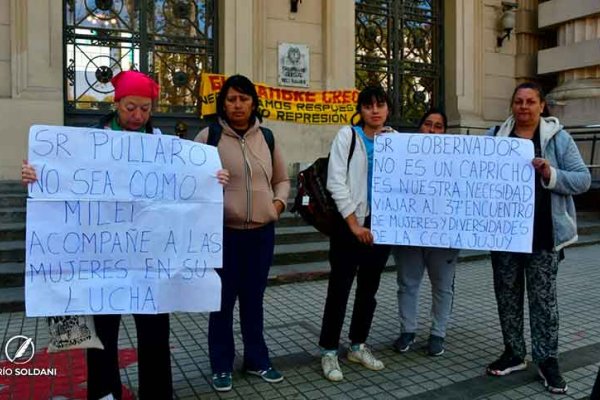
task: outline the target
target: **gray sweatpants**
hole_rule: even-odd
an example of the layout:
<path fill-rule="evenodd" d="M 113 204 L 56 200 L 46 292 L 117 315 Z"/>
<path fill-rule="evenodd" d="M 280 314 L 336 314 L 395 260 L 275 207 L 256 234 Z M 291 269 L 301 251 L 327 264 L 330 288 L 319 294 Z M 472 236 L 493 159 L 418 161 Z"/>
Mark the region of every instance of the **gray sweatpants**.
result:
<path fill-rule="evenodd" d="M 432 307 L 431 311 L 432 321 L 431 334 L 445 338 L 447 323 L 451 312 L 453 299 L 455 268 L 459 250 L 453 249 L 406 246 L 395 246 L 392 251 L 397 268 L 398 297 L 400 328 L 401 333 L 414 333 L 417 329 L 417 320 L 419 292 L 425 269 L 427 269 L 432 289 Z"/>

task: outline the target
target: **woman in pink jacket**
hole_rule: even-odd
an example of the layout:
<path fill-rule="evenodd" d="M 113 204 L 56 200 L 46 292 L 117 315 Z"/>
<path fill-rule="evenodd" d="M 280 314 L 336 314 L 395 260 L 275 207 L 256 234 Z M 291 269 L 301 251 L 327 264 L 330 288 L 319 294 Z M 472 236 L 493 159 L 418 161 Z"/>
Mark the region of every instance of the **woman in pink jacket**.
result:
<path fill-rule="evenodd" d="M 218 270 L 222 283 L 221 311 L 211 313 L 209 321 L 209 355 L 213 373 L 212 382 L 213 388 L 218 391 L 228 391 L 232 389 L 232 374 L 235 351 L 233 332 L 233 312 L 236 301 L 239 297 L 240 323 L 244 346 L 244 368 L 246 373 L 258 376 L 270 384 L 283 381 L 283 375 L 272 367 L 263 333 L 263 299 L 274 250 L 274 225 L 285 208 L 290 187 L 286 166 L 279 147 L 275 144 L 272 132 L 262 127 L 258 106 L 258 96 L 253 83 L 242 75 L 233 75 L 226 80 L 217 98 L 217 123 L 199 133 L 195 141 L 217 146 L 223 167 L 230 172 L 230 180 L 224 193 L 223 268 Z"/>

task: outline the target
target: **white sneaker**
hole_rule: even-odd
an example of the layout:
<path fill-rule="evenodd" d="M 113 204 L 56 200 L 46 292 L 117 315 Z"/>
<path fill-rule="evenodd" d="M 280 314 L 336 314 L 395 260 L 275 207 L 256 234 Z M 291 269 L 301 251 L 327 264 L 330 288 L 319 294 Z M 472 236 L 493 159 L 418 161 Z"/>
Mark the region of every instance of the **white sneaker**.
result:
<path fill-rule="evenodd" d="M 359 345 L 359 350 L 353 351 L 351 347 L 348 351 L 347 357 L 349 361 L 362 364 L 366 368 L 376 371 L 386 368 L 383 362 L 375 358 L 369 349 L 364 345 L 364 343 Z"/>
<path fill-rule="evenodd" d="M 343 374 L 340 367 L 337 355 L 336 353 L 325 353 L 321 358 L 321 364 L 323 372 L 325 378 L 331 381 L 336 382 L 343 380 Z"/>

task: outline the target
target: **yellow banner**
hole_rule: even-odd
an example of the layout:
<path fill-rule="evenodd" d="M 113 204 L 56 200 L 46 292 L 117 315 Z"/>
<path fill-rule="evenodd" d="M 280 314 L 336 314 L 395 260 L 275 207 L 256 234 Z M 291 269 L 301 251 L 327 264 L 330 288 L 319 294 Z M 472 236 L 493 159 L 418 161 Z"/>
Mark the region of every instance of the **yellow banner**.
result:
<path fill-rule="evenodd" d="M 295 90 L 269 86 L 261 83 L 255 84 L 259 99 L 259 108 L 264 119 L 306 124 L 350 124 L 351 118 L 355 111 L 355 106 L 358 96 L 358 91 L 354 89 L 348 90 L 318 91 Z M 202 116 L 216 114 L 216 98 L 226 78 L 224 75 L 218 74 L 202 73 L 200 91 Z"/>

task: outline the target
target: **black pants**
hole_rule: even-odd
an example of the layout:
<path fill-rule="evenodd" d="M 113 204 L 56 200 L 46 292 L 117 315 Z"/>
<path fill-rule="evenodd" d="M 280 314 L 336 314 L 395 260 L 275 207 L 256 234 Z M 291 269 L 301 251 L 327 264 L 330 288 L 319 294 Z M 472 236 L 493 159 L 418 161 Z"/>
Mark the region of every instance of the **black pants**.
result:
<path fill-rule="evenodd" d="M 274 238 L 274 223 L 259 228 L 243 230 L 224 228 L 223 235 L 223 268 L 216 270 L 221 278 L 222 286 L 220 311 L 210 313 L 208 339 L 210 360 L 213 373 L 232 373 L 235 354 L 235 345 L 233 329 L 235 302 L 239 298 L 239 317 L 244 349 L 244 367 L 251 370 L 267 370 L 271 365 L 263 332 L 264 326 L 263 298 L 267 283 L 268 273 L 273 260 Z"/>
<path fill-rule="evenodd" d="M 139 399 L 173 399 L 169 341 L 169 314 L 143 315 L 134 313 L 138 342 Z M 122 389 L 118 357 L 118 338 L 121 315 L 95 315 L 94 321 L 97 334 L 105 349 L 88 349 L 87 353 L 88 375 L 88 400 L 96 400 L 112 393 L 115 398 L 120 400 L 122 396 Z"/>
<path fill-rule="evenodd" d="M 327 297 L 324 311 L 319 345 L 323 348 L 329 350 L 338 349 L 340 337 L 350 292 L 355 276 L 357 277 L 357 284 L 349 337 L 352 344 L 364 343 L 368 336 L 377 302 L 375 296 L 379 286 L 381 274 L 387 262 L 391 247 L 384 245 L 374 245 L 370 246 L 362 244 L 357 239 L 350 231 L 346 224 L 342 223 L 331 236 L 330 241 L 329 259 L 331 267 L 331 272 L 329 277 Z M 368 219 L 365 226 L 370 226 Z"/>
<path fill-rule="evenodd" d="M 592 392 L 590 396 L 590 400 L 600 400 L 600 370 L 599 368 L 598 372 L 592 391 Z"/>

